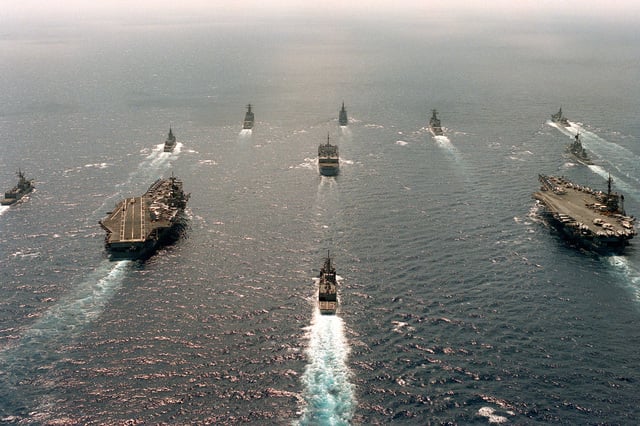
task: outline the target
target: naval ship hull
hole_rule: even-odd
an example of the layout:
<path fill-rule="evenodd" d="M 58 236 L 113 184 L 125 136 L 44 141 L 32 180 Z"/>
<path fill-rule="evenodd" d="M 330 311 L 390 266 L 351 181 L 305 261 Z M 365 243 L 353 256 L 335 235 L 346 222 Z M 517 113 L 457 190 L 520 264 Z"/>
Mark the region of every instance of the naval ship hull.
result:
<path fill-rule="evenodd" d="M 330 144 L 328 134 L 326 144 L 320 144 L 318 150 L 318 168 L 321 175 L 326 176 L 334 176 L 338 174 L 339 170 L 339 165 L 340 161 L 339 156 L 338 149 L 337 145 Z"/>
<path fill-rule="evenodd" d="M 19 183 L 10 190 L 5 192 L 4 197 L 0 201 L 0 205 L 7 206 L 13 205 L 23 198 L 26 195 L 33 191 L 34 187 L 33 180 L 26 179 L 24 174 L 20 171 L 18 171 L 17 175 L 19 178 Z"/>
<path fill-rule="evenodd" d="M 245 117 L 243 123 L 243 130 L 252 130 L 252 129 L 254 125 L 254 114 L 251 109 L 252 107 L 250 103 L 248 106 L 247 104 L 247 112 L 245 113 Z"/>
<path fill-rule="evenodd" d="M 339 113 L 339 125 L 344 127 L 348 125 L 348 119 L 347 112 L 344 105 L 344 101 L 342 104 L 342 107 Z"/>
<path fill-rule="evenodd" d="M 319 277 L 318 292 L 318 302 L 319 310 L 322 315 L 335 315 L 338 307 L 337 292 L 337 278 L 336 271 L 332 264 L 330 256 L 328 254 L 321 269 Z"/>
<path fill-rule="evenodd" d="M 189 196 L 182 191 L 182 182 L 173 177 L 166 179 L 158 179 L 142 196 L 127 198 L 119 202 L 108 216 L 99 222 L 102 228 L 106 231 L 105 246 L 112 260 L 125 259 L 145 259 L 151 256 L 159 246 L 173 243 L 179 238 L 186 226 L 187 222 L 184 213 Z"/>
<path fill-rule="evenodd" d="M 635 225 L 635 218 L 626 215 L 620 203 L 625 199 L 621 196 L 611 192 L 610 183 L 608 192 L 595 191 L 590 188 L 573 183 L 565 178 L 540 175 L 541 189 L 533 194 L 534 198 L 539 201 L 544 208 L 543 216 L 546 221 L 560 232 L 562 236 L 572 244 L 599 253 L 622 252 L 636 234 Z"/>
<path fill-rule="evenodd" d="M 337 160 L 336 162 L 319 162 L 319 173 L 323 176 L 335 176 L 339 174 L 339 168 Z"/>

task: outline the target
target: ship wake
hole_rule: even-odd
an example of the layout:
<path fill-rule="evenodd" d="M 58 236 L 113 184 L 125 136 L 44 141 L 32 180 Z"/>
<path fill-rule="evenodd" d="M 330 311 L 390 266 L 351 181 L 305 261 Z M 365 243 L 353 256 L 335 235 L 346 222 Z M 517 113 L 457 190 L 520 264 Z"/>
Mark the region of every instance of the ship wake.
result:
<path fill-rule="evenodd" d="M 579 132 L 581 141 L 587 151 L 594 154 L 605 167 L 594 165 L 589 166 L 590 170 L 608 180 L 610 171 L 604 169 L 611 169 L 616 170 L 611 175 L 617 187 L 626 194 L 633 196 L 636 200 L 640 200 L 640 190 L 636 189 L 640 186 L 640 157 L 626 148 L 615 143 L 607 140 L 586 129 L 579 124 L 570 121 L 570 127 L 560 126 L 552 122 L 547 122 L 553 127 L 557 128 L 559 131 L 573 139 Z"/>
<path fill-rule="evenodd" d="M 305 387 L 304 394 L 304 404 L 298 425 L 349 425 L 356 405 L 355 400 L 354 387 L 350 381 L 351 373 L 347 365 L 349 350 L 348 342 L 345 336 L 343 319 L 335 315 L 321 315 L 316 306 L 308 335 L 309 343 L 307 351 L 308 364 L 303 375 L 302 380 Z"/>
<path fill-rule="evenodd" d="M 0 216 L 4 214 L 5 212 L 9 210 L 10 206 L 0 206 Z"/>
<path fill-rule="evenodd" d="M 622 276 L 629 289 L 632 293 L 635 302 L 640 302 L 640 271 L 633 267 L 630 263 L 628 259 L 622 256 L 607 256 L 607 261 L 613 266 L 614 270 Z"/>
<path fill-rule="evenodd" d="M 158 178 L 158 173 L 173 161 L 177 159 L 184 145 L 178 141 L 173 152 L 164 152 L 164 143 L 157 144 L 138 166 L 137 168 L 130 172 L 127 181 L 117 185 L 117 190 L 112 194 L 104 198 L 103 204 L 93 211 L 91 215 L 96 215 L 112 207 L 115 200 L 122 198 L 123 193 L 130 194 L 132 190 L 131 185 L 135 182 L 141 182 L 145 185 L 150 185 L 154 180 Z M 148 148 L 141 152 L 148 152 Z"/>
<path fill-rule="evenodd" d="M 242 139 L 246 139 L 251 137 L 252 135 L 252 129 L 242 129 L 239 134 L 239 138 Z"/>
<path fill-rule="evenodd" d="M 34 401 L 42 403 L 36 395 L 47 396 L 47 387 L 55 384 L 43 377 L 47 371 L 55 369 L 55 365 L 62 360 L 67 347 L 84 331 L 87 324 L 99 317 L 107 303 L 120 287 L 130 262 L 124 261 L 114 263 L 105 261 L 69 294 L 62 298 L 21 334 L 14 344 L 0 350 L 0 369 L 3 373 L 0 380 L 0 411 L 8 411 L 17 416 L 22 416 L 34 409 L 25 405 Z"/>

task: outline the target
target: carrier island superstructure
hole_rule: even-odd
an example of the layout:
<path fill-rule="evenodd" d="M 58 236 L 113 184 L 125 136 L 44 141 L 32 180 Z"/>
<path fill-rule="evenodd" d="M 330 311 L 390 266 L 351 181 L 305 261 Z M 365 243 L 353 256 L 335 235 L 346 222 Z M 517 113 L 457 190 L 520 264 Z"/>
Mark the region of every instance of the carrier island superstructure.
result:
<path fill-rule="evenodd" d="M 540 191 L 534 193 L 533 197 L 543 204 L 551 224 L 561 231 L 568 239 L 581 246 L 598 251 L 621 251 L 637 233 L 635 227 L 635 217 L 627 216 L 624 210 L 624 196 L 612 191 L 612 178 L 608 178 L 608 192 L 597 191 L 585 186 L 574 183 L 563 177 L 539 175 L 541 186 Z"/>
<path fill-rule="evenodd" d="M 183 183 L 172 175 L 170 178 L 156 180 L 142 196 L 132 197 L 121 200 L 107 216 L 99 222 L 102 227 L 106 232 L 105 245 L 113 258 L 137 259 L 146 257 L 151 254 L 158 244 L 168 237 L 184 223 L 183 213 L 190 195 L 183 192 Z"/>

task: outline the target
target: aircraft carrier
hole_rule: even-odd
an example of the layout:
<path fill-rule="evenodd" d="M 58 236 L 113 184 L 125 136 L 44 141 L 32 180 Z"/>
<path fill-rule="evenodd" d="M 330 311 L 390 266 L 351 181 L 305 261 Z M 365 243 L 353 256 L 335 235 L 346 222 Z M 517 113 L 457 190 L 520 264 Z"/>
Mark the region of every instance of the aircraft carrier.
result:
<path fill-rule="evenodd" d="M 99 222 L 102 227 L 107 233 L 105 239 L 105 245 L 110 253 L 112 259 L 138 259 L 148 257 L 158 245 L 171 237 L 173 232 L 179 229 L 184 223 L 183 213 L 190 195 L 183 192 L 183 183 L 172 175 L 169 179 L 157 179 L 143 195 L 138 197 L 127 198 L 119 202 L 108 216 Z"/>
<path fill-rule="evenodd" d="M 635 227 L 635 217 L 627 216 L 624 210 L 624 196 L 611 191 L 612 179 L 608 178 L 608 189 L 606 193 L 576 184 L 563 177 L 539 175 L 541 186 L 540 191 L 534 193 L 533 197 L 544 205 L 549 221 L 571 241 L 583 247 L 597 251 L 621 251 L 637 233 Z"/>

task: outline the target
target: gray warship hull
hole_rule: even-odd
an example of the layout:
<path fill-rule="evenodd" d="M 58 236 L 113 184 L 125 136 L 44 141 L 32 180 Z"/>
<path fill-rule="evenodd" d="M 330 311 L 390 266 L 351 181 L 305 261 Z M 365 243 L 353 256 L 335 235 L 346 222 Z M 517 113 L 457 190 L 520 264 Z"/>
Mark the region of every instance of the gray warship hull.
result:
<path fill-rule="evenodd" d="M 434 136 L 442 136 L 443 132 L 440 119 L 437 116 L 437 110 L 433 108 L 432 113 L 432 117 L 430 118 L 429 125 L 429 129 Z"/>
<path fill-rule="evenodd" d="M 343 101 L 341 109 L 339 113 L 339 125 L 342 126 L 347 126 L 348 124 L 348 119 L 347 112 L 344 105 L 344 103 Z"/>
<path fill-rule="evenodd" d="M 253 128 L 254 124 L 254 113 L 253 113 L 251 108 L 252 108 L 251 104 L 247 104 L 247 112 L 245 113 L 245 117 L 243 123 L 243 129 L 246 130 L 250 130 Z"/>
<path fill-rule="evenodd" d="M 17 174 L 19 179 L 18 183 L 10 190 L 5 192 L 4 197 L 0 201 L 0 205 L 9 206 L 15 204 L 27 194 L 33 191 L 34 187 L 33 180 L 26 179 L 23 173 L 20 170 Z"/>
<path fill-rule="evenodd" d="M 332 265 L 330 256 L 328 254 L 327 257 L 320 272 L 318 291 L 318 304 L 321 315 L 336 315 L 338 305 L 337 296 L 337 277 L 335 268 Z"/>
<path fill-rule="evenodd" d="M 176 145 L 176 139 L 172 132 L 172 131 L 171 127 L 167 138 L 164 145 L 163 151 L 166 152 L 172 152 L 174 149 Z"/>

